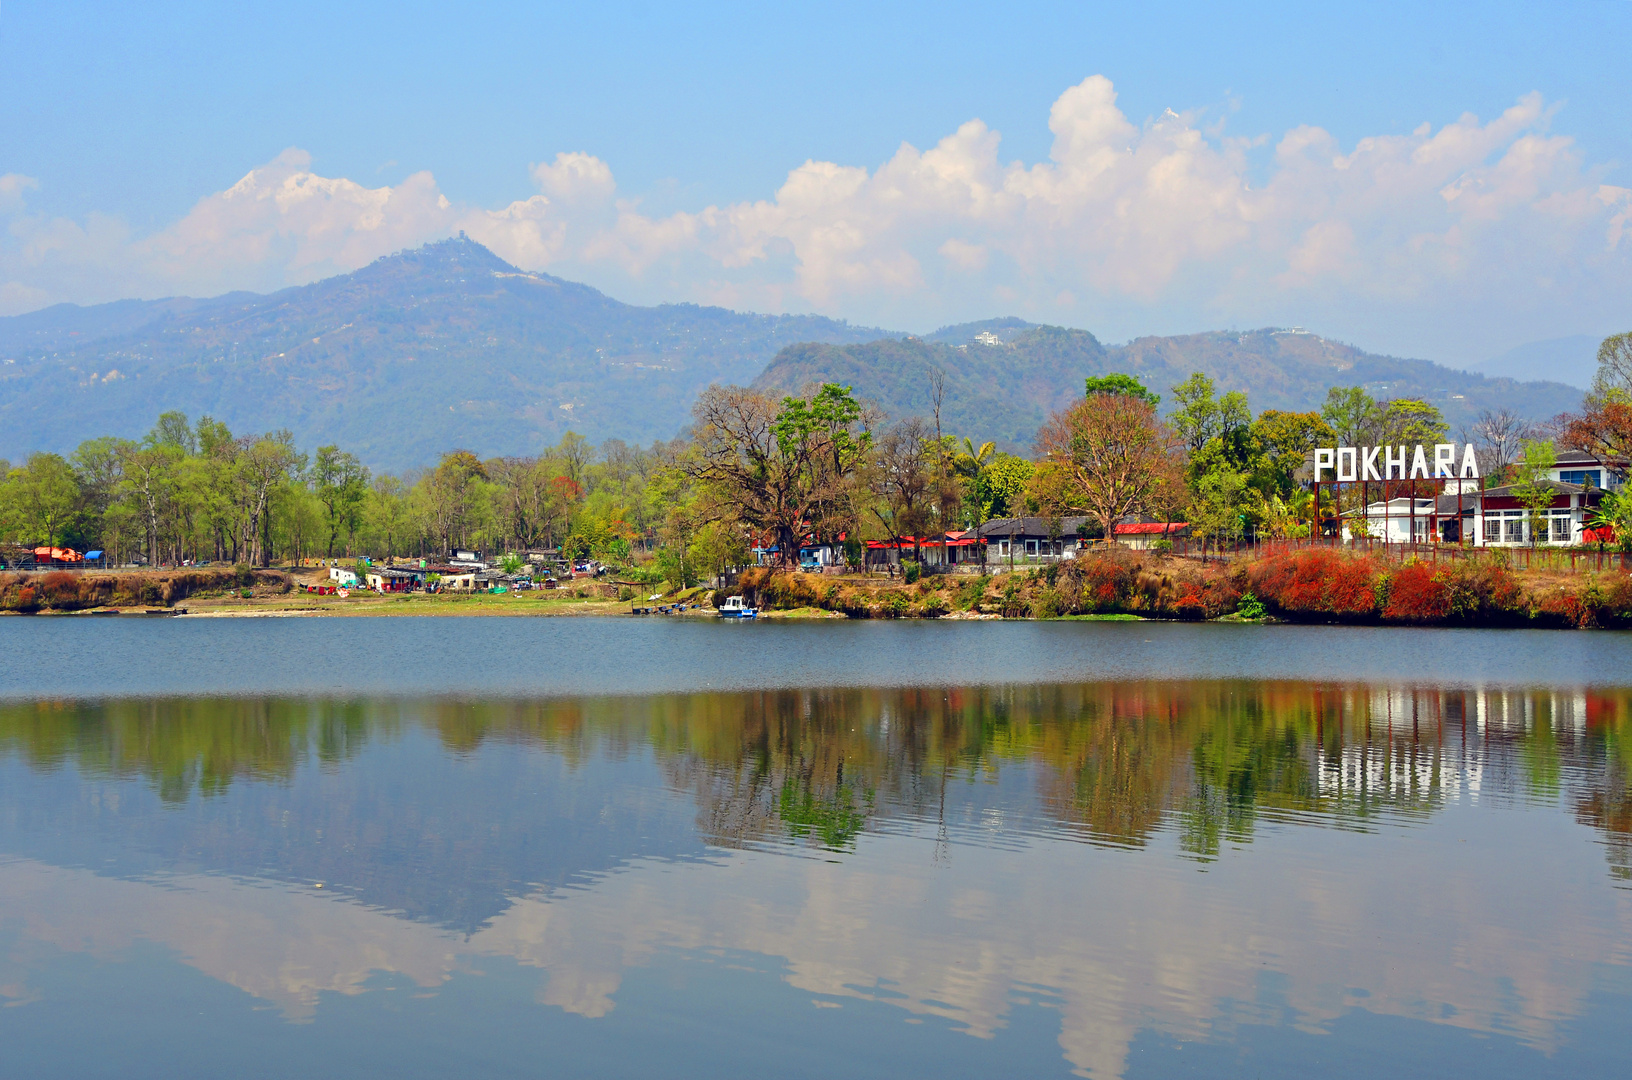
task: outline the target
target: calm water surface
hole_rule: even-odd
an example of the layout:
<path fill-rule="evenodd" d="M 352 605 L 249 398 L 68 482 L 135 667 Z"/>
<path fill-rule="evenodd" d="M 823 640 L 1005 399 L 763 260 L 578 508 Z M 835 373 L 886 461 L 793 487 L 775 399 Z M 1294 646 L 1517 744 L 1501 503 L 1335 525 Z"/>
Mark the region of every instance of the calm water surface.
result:
<path fill-rule="evenodd" d="M 0 620 L 0 1077 L 1017 1076 L 1612 1076 L 1632 1057 L 1632 638 L 1627 635 L 1085 624 L 753 624 L 499 619 Z"/>

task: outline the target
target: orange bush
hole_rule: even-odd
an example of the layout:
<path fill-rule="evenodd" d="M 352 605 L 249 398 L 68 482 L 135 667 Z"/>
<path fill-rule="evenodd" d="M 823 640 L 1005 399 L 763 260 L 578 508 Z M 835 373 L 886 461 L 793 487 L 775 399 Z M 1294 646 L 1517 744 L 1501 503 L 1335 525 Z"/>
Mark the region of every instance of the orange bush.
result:
<path fill-rule="evenodd" d="M 1351 619 L 1375 615 L 1377 611 L 1377 587 L 1380 577 L 1379 569 L 1370 557 L 1328 550 L 1315 549 L 1280 553 L 1249 566 L 1246 579 L 1250 589 L 1270 611 L 1281 615 Z"/>
<path fill-rule="evenodd" d="M 1449 616 L 1451 609 L 1451 592 L 1444 579 L 1433 564 L 1414 560 L 1397 569 L 1388 579 L 1388 601 L 1382 612 L 1383 620 L 1416 623 L 1442 622 Z"/>

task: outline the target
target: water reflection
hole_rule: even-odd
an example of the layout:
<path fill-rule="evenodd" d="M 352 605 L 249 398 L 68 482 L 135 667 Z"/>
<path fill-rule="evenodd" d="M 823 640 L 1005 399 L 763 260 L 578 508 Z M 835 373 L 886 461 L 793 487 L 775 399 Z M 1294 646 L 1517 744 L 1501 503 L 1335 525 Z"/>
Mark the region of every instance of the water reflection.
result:
<path fill-rule="evenodd" d="M 541 702 L 187 699 L 0 706 L 0 996 L 24 1006 L 0 1020 L 49 1007 L 52 958 L 72 954 L 125 963 L 137 942 L 158 943 L 188 967 L 277 1007 L 287 1020 L 315 1021 L 328 995 L 362 999 L 388 974 L 445 1003 L 461 980 L 497 961 L 537 973 L 528 994 L 537 1006 L 603 1022 L 623 1012 L 631 978 L 677 954 L 735 972 L 743 955 L 772 959 L 774 981 L 812 1001 L 942 1022 L 981 1040 L 997 1040 L 1024 1006 L 1052 1011 L 1059 1065 L 1099 1077 L 1134 1073 L 1129 1051 L 1144 1037 L 1214 1045 L 1246 1027 L 1334 1033 L 1357 1012 L 1508 1039 L 1551 1055 L 1568 1049 L 1583 1018 L 1632 961 L 1632 815 L 1627 796 L 1632 692 L 1492 691 L 1295 683 L 1201 682 L 702 694 Z"/>
<path fill-rule="evenodd" d="M 143 779 L 167 805 L 222 793 L 235 781 L 287 781 L 307 762 L 333 770 L 371 744 L 397 742 L 408 728 L 432 734 L 447 752 L 461 757 L 493 744 L 542 748 L 569 767 L 650 754 L 673 788 L 689 792 L 698 805 L 697 833 L 709 844 L 728 848 L 785 840 L 840 852 L 866 829 L 887 829 L 893 819 L 945 818 L 948 786 L 997 780 L 1007 767 L 1035 779 L 1034 802 L 1009 830 L 1060 829 L 1095 843 L 1142 846 L 1163 829 L 1178 830 L 1182 850 L 1209 859 L 1226 843 L 1249 843 L 1259 820 L 1295 820 L 1362 828 L 1382 814 L 1428 815 L 1451 800 L 1563 800 L 1609 839 L 1632 835 L 1627 789 L 1632 691 L 1442 691 L 1422 688 L 1211 682 L 918 690 L 819 690 L 521 702 L 187 699 L 0 705 L 0 751 L 42 771 L 70 765 L 86 778 Z M 1612 872 L 1627 879 L 1624 843 Z M 979 803 L 964 789 L 959 810 Z"/>

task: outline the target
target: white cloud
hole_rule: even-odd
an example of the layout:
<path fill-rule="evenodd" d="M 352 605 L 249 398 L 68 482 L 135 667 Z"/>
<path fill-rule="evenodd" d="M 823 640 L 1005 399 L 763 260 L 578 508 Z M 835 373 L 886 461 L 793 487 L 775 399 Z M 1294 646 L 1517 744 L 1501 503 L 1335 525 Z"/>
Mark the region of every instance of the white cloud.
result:
<path fill-rule="evenodd" d="M 1126 117 L 1109 80 L 1095 75 L 1061 94 L 1048 113 L 1054 140 L 1046 161 L 1004 163 L 998 133 L 974 118 L 925 151 L 906 144 L 878 168 L 808 160 L 769 198 L 656 217 L 619 191 L 608 163 L 579 151 L 530 168 L 539 193 L 496 210 L 452 205 L 427 172 L 380 189 L 315 174 L 304 152 L 289 150 L 156 235 L 134 238 L 112 219 L 50 220 L 24 211 L 27 177 L 0 177 L 0 210 L 11 217 L 0 265 L 0 304 L 26 297 L 102 299 L 90 282 L 145 293 L 275 287 L 355 268 L 382 254 L 462 229 L 519 265 L 586 279 L 629 299 L 725 301 L 744 308 L 821 310 L 891 326 L 917 327 L 1005 311 L 1088 326 L 1112 336 L 1229 323 L 1300 322 L 1371 345 L 1445 354 L 1597 326 L 1632 299 L 1631 194 L 1582 162 L 1572 138 L 1550 131 L 1557 110 L 1532 93 L 1487 123 L 1468 115 L 1440 127 L 1363 138 L 1347 149 L 1318 126 L 1292 128 L 1263 157 L 1253 152 L 1265 139 L 1237 139 L 1172 110 L 1143 124 Z"/>
<path fill-rule="evenodd" d="M 34 178 L 15 173 L 0 174 L 0 213 L 15 212 L 23 207 L 24 192 L 38 187 L 38 181 Z"/>

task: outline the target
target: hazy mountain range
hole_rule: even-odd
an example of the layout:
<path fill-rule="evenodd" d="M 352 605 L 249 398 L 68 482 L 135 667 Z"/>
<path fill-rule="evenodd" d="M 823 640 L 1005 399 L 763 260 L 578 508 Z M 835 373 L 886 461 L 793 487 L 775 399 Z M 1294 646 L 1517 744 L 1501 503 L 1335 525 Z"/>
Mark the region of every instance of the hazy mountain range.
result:
<path fill-rule="evenodd" d="M 483 455 L 535 453 L 571 428 L 595 441 L 616 437 L 635 442 L 674 437 L 684 426 L 696 393 L 713 381 L 788 390 L 828 379 L 847 383 L 895 417 L 930 411 L 930 371 L 944 371 L 943 430 L 1023 450 L 1048 412 L 1081 394 L 1084 376 L 1126 370 L 1163 395 L 1194 370 L 1206 371 L 1225 389 L 1245 389 L 1255 408 L 1314 408 L 1332 385 L 1366 384 L 1376 396 L 1422 396 L 1437 403 L 1454 424 L 1501 404 L 1538 419 L 1580 405 L 1580 389 L 1555 382 L 1519 382 L 1458 371 L 1425 361 L 1378 357 L 1294 328 L 1145 338 L 1107 347 L 1089 332 L 1001 319 L 949 327 L 920 338 L 815 316 L 764 316 L 685 304 L 641 307 L 620 303 L 587 286 L 519 270 L 463 237 L 380 259 L 357 272 L 276 293 L 56 307 L 0 320 L 0 456 L 16 460 L 30 449 L 68 450 L 93 434 L 141 435 L 164 409 L 212 415 L 239 432 L 289 427 L 303 446 L 339 441 L 379 469 L 426 465 L 447 449 L 463 446 Z"/>

